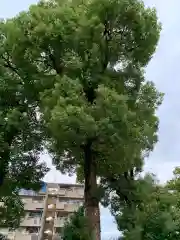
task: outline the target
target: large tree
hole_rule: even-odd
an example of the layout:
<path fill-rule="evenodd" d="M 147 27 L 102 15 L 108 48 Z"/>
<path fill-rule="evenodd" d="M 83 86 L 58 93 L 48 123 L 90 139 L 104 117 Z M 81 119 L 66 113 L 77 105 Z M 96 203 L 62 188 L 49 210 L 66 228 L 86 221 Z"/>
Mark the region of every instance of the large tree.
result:
<path fill-rule="evenodd" d="M 116 181 L 115 185 L 109 183 L 109 189 L 112 192 L 110 201 L 109 201 L 111 208 L 112 213 L 115 217 L 117 224 L 119 230 L 123 235 L 122 239 L 127 240 L 135 239 L 140 240 L 164 240 L 162 239 L 170 240 L 174 240 L 179 238 L 180 230 L 180 219 L 179 196 L 180 196 L 178 191 L 172 191 L 172 185 L 168 183 L 164 185 L 160 184 L 155 177 L 155 176 L 147 174 L 144 178 L 137 175 L 135 179 L 130 181 L 130 180 L 124 184 L 124 182 Z M 177 181 L 177 175 L 169 182 L 172 183 L 176 179 Z"/>
<path fill-rule="evenodd" d="M 69 173 L 83 170 L 83 177 L 85 181 L 85 206 L 90 225 L 94 232 L 96 239 L 100 239 L 99 199 L 97 192 L 97 177 L 107 177 L 125 172 L 136 166 L 141 168 L 143 158 L 153 147 L 157 140 L 158 119 L 154 113 L 161 102 L 161 95 L 156 89 L 152 82 L 144 81 L 144 68 L 148 63 L 154 52 L 159 38 L 160 26 L 154 9 L 146 8 L 142 2 L 137 0 L 113 0 L 69 1 L 51 0 L 49 1 L 41 1 L 37 6 L 31 6 L 28 12 L 23 12 L 17 17 L 8 21 L 2 26 L 3 36 L 3 49 L 6 49 L 3 62 L 12 64 L 8 68 L 17 70 L 12 74 L 17 74 L 27 91 L 33 104 L 38 107 L 39 118 L 43 120 L 47 146 L 52 154 L 54 163 L 60 171 Z"/>
<path fill-rule="evenodd" d="M 5 22 L 1 22 L 0 25 L 0 201 L 3 205 L 0 210 L 0 226 L 15 228 L 19 226 L 20 220 L 23 215 L 23 205 L 18 195 L 18 193 L 21 188 L 37 190 L 41 187 L 41 181 L 48 169 L 46 167 L 45 163 L 39 162 L 40 154 L 42 150 L 42 140 L 43 142 L 41 125 L 37 117 L 37 105 L 34 97 L 35 93 L 32 88 L 28 78 L 27 73 L 23 73 L 18 69 L 14 65 L 11 53 L 11 47 L 9 46 L 8 39 L 9 34 L 13 34 L 12 29 L 8 28 Z"/>
<path fill-rule="evenodd" d="M 38 120 L 37 113 L 38 113 L 35 95 L 32 85 L 28 78 L 27 73 L 20 73 L 20 70 L 15 67 L 13 61 L 10 51 L 12 50 L 8 45 L 8 34 L 13 34 L 12 29 L 8 28 L 9 26 L 2 22 L 0 25 L 0 40 L 1 38 L 0 47 L 0 196 L 5 196 L 5 192 L 2 190 L 9 190 L 9 195 L 14 189 L 21 188 L 37 188 L 36 182 L 39 186 L 42 177 L 43 177 L 47 170 L 44 163 L 39 163 L 39 157 L 42 150 L 42 133 L 40 121 Z"/>

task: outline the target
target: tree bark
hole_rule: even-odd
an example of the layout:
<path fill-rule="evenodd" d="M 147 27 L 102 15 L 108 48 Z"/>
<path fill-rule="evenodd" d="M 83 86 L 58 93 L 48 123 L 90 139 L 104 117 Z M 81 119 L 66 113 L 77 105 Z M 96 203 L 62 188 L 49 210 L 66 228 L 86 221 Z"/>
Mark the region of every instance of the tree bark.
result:
<path fill-rule="evenodd" d="M 4 182 L 6 175 L 8 171 L 9 155 L 9 151 L 3 151 L 5 152 L 0 152 L 0 188 L 4 183 Z"/>
<path fill-rule="evenodd" d="M 101 240 L 100 218 L 99 201 L 97 193 L 98 188 L 97 183 L 96 164 L 91 147 L 92 143 L 92 142 L 89 141 L 86 145 L 84 149 L 84 153 L 85 161 L 84 167 L 85 185 L 85 207 L 86 215 L 89 221 L 89 226 L 92 233 L 93 240 Z"/>
<path fill-rule="evenodd" d="M 11 128 L 9 132 L 8 131 L 4 133 L 3 139 L 5 143 L 7 145 L 4 149 L 0 149 L 0 188 L 4 183 L 4 182 L 6 175 L 8 171 L 8 167 L 10 159 L 10 149 L 14 138 L 18 132 L 19 131 L 15 128 Z"/>

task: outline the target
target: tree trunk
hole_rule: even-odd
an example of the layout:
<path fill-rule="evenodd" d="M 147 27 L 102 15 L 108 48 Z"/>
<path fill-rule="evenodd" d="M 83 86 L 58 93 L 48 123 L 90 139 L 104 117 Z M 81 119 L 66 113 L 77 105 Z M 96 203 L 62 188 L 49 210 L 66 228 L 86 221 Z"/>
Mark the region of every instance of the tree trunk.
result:
<path fill-rule="evenodd" d="M 12 127 L 9 131 L 5 131 L 3 138 L 4 142 L 6 145 L 7 146 L 3 149 L 0 149 L 0 188 L 4 183 L 4 182 L 6 175 L 8 171 L 8 167 L 10 159 L 10 149 L 14 138 L 18 133 L 19 128 L 18 130 L 16 127 Z"/>
<path fill-rule="evenodd" d="M 85 207 L 86 215 L 89 221 L 89 226 L 93 236 L 93 240 L 100 240 L 101 238 L 100 222 L 100 218 L 99 201 L 97 193 L 97 186 L 96 165 L 95 159 L 93 157 L 91 146 L 91 142 L 88 142 L 84 149 L 85 164 L 84 165 L 85 186 Z"/>
<path fill-rule="evenodd" d="M 8 171 L 8 165 L 10 157 L 10 152 L 9 150 L 5 150 L 2 152 L 0 152 L 0 188 L 4 183 L 4 181 L 6 177 L 6 175 Z"/>

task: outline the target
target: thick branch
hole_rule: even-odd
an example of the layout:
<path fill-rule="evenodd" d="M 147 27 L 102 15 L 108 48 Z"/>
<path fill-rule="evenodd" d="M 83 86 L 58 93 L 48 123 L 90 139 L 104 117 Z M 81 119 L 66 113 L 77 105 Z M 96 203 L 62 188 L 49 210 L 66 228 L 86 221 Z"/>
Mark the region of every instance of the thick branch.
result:
<path fill-rule="evenodd" d="M 104 72 L 108 65 L 109 57 L 109 42 L 111 39 L 111 35 L 109 27 L 109 25 L 108 21 L 105 21 L 104 28 L 104 35 L 105 45 L 105 49 L 103 51 L 104 55 L 104 59 L 102 60 L 104 60 L 102 64 L 102 71 Z"/>
<path fill-rule="evenodd" d="M 52 51 L 49 47 L 48 52 L 49 55 L 48 55 L 54 69 L 57 73 L 57 74 L 61 75 L 63 71 L 63 65 L 60 61 L 60 58 L 59 61 L 55 55 L 54 51 Z"/>
<path fill-rule="evenodd" d="M 6 175 L 8 171 L 8 166 L 10 158 L 10 151 L 11 145 L 15 136 L 17 135 L 18 131 L 18 129 L 17 128 L 14 128 L 10 129 L 10 131 L 6 131 L 6 133 L 4 135 L 4 141 L 6 145 L 7 143 L 7 147 L 4 149 L 0 151 L 0 186 L 2 186 L 4 182 Z"/>

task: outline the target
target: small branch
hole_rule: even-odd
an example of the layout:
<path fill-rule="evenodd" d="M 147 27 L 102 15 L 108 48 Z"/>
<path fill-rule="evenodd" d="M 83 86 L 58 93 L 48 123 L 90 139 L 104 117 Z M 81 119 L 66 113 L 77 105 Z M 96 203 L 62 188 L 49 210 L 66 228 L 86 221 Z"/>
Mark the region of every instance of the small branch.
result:
<path fill-rule="evenodd" d="M 1 58 L 6 62 L 2 65 L 6 68 L 8 68 L 13 72 L 18 75 L 18 77 L 22 79 L 22 78 L 17 69 L 11 64 L 9 59 L 6 59 L 2 54 Z"/>

